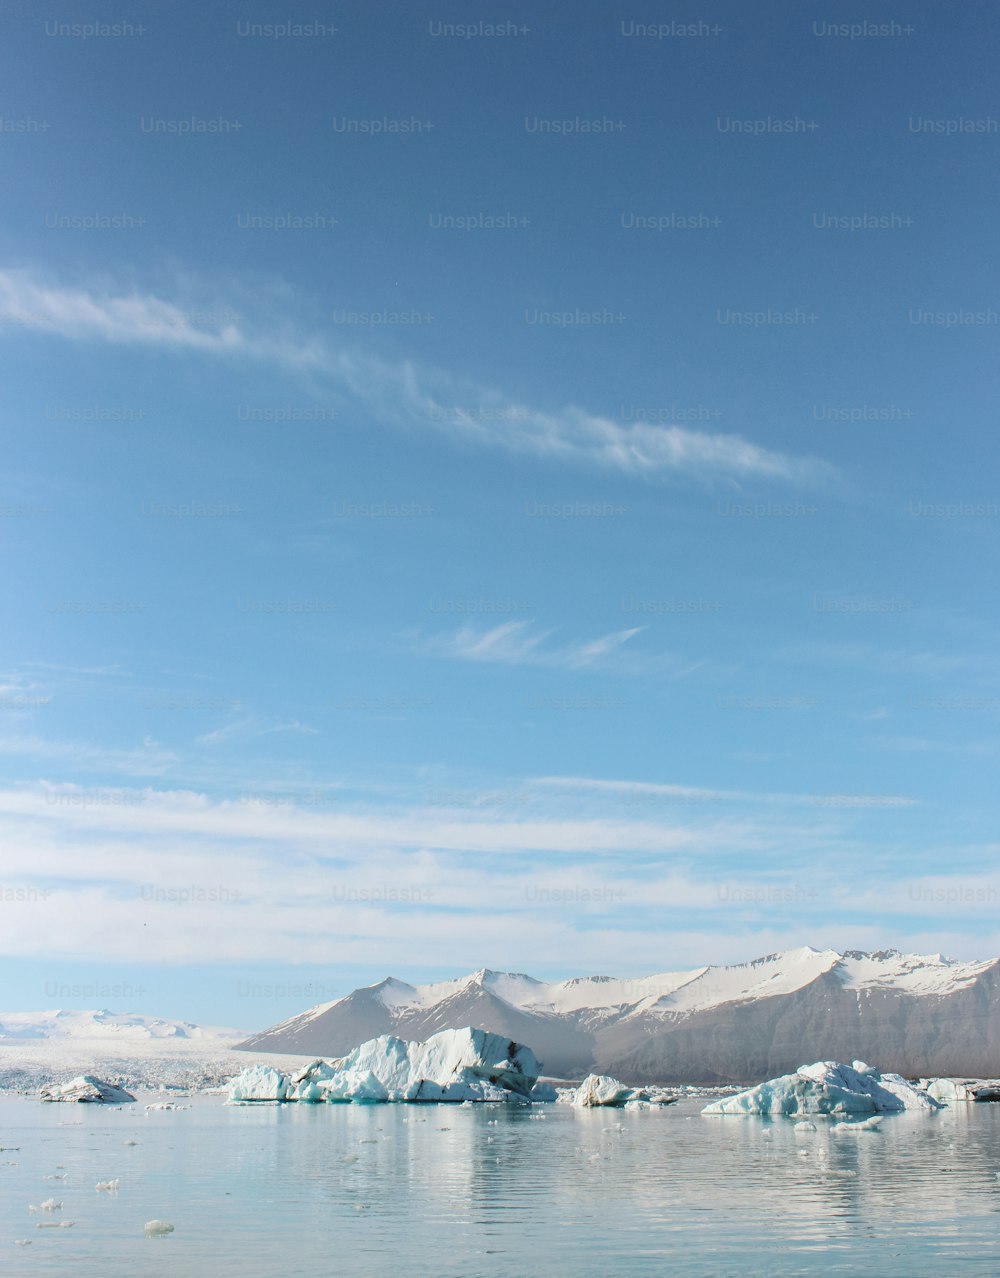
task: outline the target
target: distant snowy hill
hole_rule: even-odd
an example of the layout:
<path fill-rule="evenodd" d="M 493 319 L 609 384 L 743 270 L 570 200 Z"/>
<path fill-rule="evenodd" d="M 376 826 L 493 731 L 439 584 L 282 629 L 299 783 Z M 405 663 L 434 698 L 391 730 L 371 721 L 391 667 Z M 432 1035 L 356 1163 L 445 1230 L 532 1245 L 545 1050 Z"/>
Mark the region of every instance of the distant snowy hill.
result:
<path fill-rule="evenodd" d="M 64 1082 L 81 1074 L 92 1073 L 134 1091 L 164 1087 L 188 1087 L 197 1089 L 222 1083 L 245 1066 L 245 1058 L 234 1049 L 247 1032 L 229 1028 L 200 1026 L 182 1021 L 102 1010 L 92 1011 L 55 1010 L 34 1012 L 0 1013 L 0 1090 L 36 1091 L 44 1084 Z"/>
<path fill-rule="evenodd" d="M 888 950 L 873 953 L 820 951 L 807 947 L 728 967 L 708 967 L 629 980 L 595 976 L 548 984 L 526 975 L 483 970 L 453 981 L 416 987 L 391 978 L 315 1008 L 238 1043 L 240 1050 L 337 1056 L 378 1035 L 390 1033 L 406 1039 L 424 1039 L 438 1030 L 472 1025 L 516 1039 L 534 1049 L 548 1075 L 575 1077 L 594 1071 L 638 1082 L 717 1084 L 753 1081 L 795 1070 L 803 1061 L 864 1059 L 910 1076 L 961 1074 L 991 1076 L 1000 1072 L 1000 959 L 971 963 Z"/>
<path fill-rule="evenodd" d="M 107 1048 L 109 1053 L 162 1054 L 164 1050 L 209 1049 L 215 1048 L 230 1049 L 245 1036 L 245 1031 L 227 1028 L 199 1026 L 185 1022 L 127 1013 L 115 1013 L 105 1010 L 89 1011 L 56 1010 L 39 1012 L 0 1013 L 0 1049 L 20 1044 L 87 1045 L 93 1049 Z"/>

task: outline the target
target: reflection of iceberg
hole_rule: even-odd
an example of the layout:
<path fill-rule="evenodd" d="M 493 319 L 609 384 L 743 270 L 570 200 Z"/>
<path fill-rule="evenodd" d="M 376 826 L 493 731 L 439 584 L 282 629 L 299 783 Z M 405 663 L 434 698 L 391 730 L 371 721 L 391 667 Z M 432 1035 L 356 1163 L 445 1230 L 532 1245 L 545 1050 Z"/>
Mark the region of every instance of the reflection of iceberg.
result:
<path fill-rule="evenodd" d="M 721 1115 L 868 1114 L 914 1110 L 934 1111 L 942 1107 L 937 1100 L 910 1084 L 898 1074 L 884 1074 L 860 1061 L 855 1061 L 852 1066 L 826 1061 L 800 1067 L 796 1073 L 770 1080 L 736 1095 L 711 1103 L 702 1110 L 703 1114 Z"/>
<path fill-rule="evenodd" d="M 443 1030 L 422 1043 L 409 1043 L 388 1035 L 365 1042 L 340 1060 L 314 1062 L 289 1080 L 277 1071 L 252 1065 L 229 1083 L 229 1102 L 268 1100 L 344 1101 L 500 1101 L 518 1097 L 528 1098 L 537 1080 L 540 1066 L 530 1049 L 507 1038 L 476 1029 Z"/>
<path fill-rule="evenodd" d="M 76 1102 L 118 1104 L 135 1102 L 135 1097 L 126 1091 L 89 1075 L 81 1075 L 62 1085 L 51 1084 L 42 1088 L 39 1094 L 42 1101 L 53 1102 Z"/>

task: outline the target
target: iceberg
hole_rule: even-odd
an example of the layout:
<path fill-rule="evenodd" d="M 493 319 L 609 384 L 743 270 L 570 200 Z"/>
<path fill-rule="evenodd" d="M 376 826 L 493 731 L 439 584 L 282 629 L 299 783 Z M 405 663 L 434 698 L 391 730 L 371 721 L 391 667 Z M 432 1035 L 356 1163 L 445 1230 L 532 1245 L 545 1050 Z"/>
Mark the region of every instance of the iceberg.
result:
<path fill-rule="evenodd" d="M 541 1067 L 530 1049 L 505 1037 L 474 1028 L 440 1031 L 424 1042 L 409 1042 L 387 1035 L 367 1041 L 342 1058 L 331 1061 L 317 1060 L 290 1079 L 272 1069 L 257 1065 L 243 1070 L 228 1086 L 229 1104 L 252 1100 L 310 1100 L 334 1102 L 426 1101 L 430 1102 L 505 1101 L 517 1098 L 529 1099 Z"/>
<path fill-rule="evenodd" d="M 328 1081 L 322 1085 L 322 1091 L 318 1098 L 330 1102 L 380 1103 L 389 1100 L 389 1094 L 385 1086 L 373 1072 L 359 1069 L 347 1069 L 339 1071 L 333 1070 Z"/>
<path fill-rule="evenodd" d="M 89 1075 L 81 1075 L 62 1085 L 50 1084 L 40 1090 L 39 1097 L 43 1102 L 72 1102 L 118 1104 L 135 1102 L 135 1097 L 126 1091 Z"/>
<path fill-rule="evenodd" d="M 776 1078 L 727 1098 L 710 1103 L 701 1112 L 706 1115 L 745 1115 L 856 1114 L 867 1115 L 912 1110 L 930 1112 L 941 1108 L 939 1101 L 894 1073 L 882 1073 L 861 1061 L 856 1061 L 850 1066 L 830 1060 L 802 1066 L 794 1073 Z"/>
<path fill-rule="evenodd" d="M 286 1099 L 290 1101 L 318 1102 L 324 1100 L 324 1084 L 335 1076 L 336 1070 L 329 1062 L 317 1059 L 290 1077 Z"/>
<path fill-rule="evenodd" d="M 919 1085 L 929 1095 L 936 1100 L 945 1104 L 1000 1101 L 1000 1080 L 990 1079 L 946 1078 L 921 1079 Z"/>
<path fill-rule="evenodd" d="M 541 1069 L 531 1049 L 502 1036 L 471 1028 L 440 1031 L 424 1042 L 410 1043 L 388 1035 L 364 1043 L 335 1064 L 339 1070 L 370 1072 L 384 1084 L 391 1100 L 479 1100 L 487 1098 L 489 1091 L 478 1084 L 488 1083 L 500 1091 L 529 1096 Z M 435 1095 L 437 1088 L 446 1094 Z"/>
<path fill-rule="evenodd" d="M 228 1084 L 228 1103 L 263 1102 L 283 1101 L 287 1098 L 288 1079 L 278 1071 L 270 1067 L 259 1065 L 253 1065 L 246 1068 Z"/>
<path fill-rule="evenodd" d="M 673 1103 L 677 1098 L 658 1087 L 645 1087 L 633 1088 L 610 1076 L 589 1074 L 576 1089 L 560 1090 L 558 1098 L 579 1107 L 621 1107 L 628 1106 L 642 1108 Z"/>

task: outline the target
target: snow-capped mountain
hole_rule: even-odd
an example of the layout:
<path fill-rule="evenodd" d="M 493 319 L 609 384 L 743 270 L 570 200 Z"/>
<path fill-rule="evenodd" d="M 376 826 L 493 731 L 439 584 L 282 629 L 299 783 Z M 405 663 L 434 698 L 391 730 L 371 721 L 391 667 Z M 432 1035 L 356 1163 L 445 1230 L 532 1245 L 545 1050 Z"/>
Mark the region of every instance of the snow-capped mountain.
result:
<path fill-rule="evenodd" d="M 405 1039 L 424 1039 L 438 1030 L 473 1025 L 531 1045 L 549 1075 L 571 1078 L 593 1071 L 640 1082 L 713 1084 L 750 1081 L 791 1071 L 807 1059 L 866 1059 L 886 1070 L 912 1075 L 963 1074 L 989 1076 L 1000 1073 L 1000 959 L 972 963 L 887 950 L 873 953 L 820 951 L 807 947 L 737 965 L 627 979 L 593 976 L 549 984 L 525 975 L 483 970 L 453 981 L 415 987 L 391 978 L 321 1005 L 237 1044 L 241 1050 L 340 1056 L 366 1040 L 388 1032 Z"/>
<path fill-rule="evenodd" d="M 228 1028 L 199 1026 L 187 1022 L 127 1013 L 115 1013 L 105 1010 L 54 1010 L 40 1012 L 0 1013 L 0 1048 L 45 1044 L 58 1045 L 86 1044 L 91 1049 L 107 1048 L 109 1052 L 123 1052 L 139 1055 L 167 1050 L 231 1048 L 246 1035 L 244 1031 Z"/>

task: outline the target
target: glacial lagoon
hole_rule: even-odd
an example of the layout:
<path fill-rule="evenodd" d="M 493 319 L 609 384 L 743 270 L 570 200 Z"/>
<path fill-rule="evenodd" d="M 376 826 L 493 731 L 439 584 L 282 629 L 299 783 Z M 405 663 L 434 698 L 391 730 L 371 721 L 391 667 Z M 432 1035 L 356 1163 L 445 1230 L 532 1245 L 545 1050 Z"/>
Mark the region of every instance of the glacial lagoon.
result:
<path fill-rule="evenodd" d="M 527 1273 L 586 1278 L 668 1275 L 757 1278 L 870 1273 L 886 1276 L 996 1275 L 1000 1267 L 1000 1104 L 959 1104 L 934 1114 L 886 1115 L 877 1131 L 840 1132 L 820 1118 L 811 1132 L 786 1119 L 701 1116 L 704 1099 L 689 1098 L 667 1107 L 632 1110 L 577 1109 L 564 1104 L 392 1105 L 225 1105 L 218 1095 L 197 1095 L 175 1102 L 190 1108 L 145 1111 L 159 1096 L 143 1094 L 133 1106 L 45 1105 L 33 1097 L 0 1096 L 0 1253 L 3 1275 L 70 1275 L 74 1278 L 324 1278 L 360 1278 L 399 1270 L 412 1278 L 460 1278 Z M 145 1238 L 143 1224 L 158 1219 L 175 1225 L 169 1236 Z M 48 1198 L 63 1204 L 56 1211 L 28 1212 Z M 116 1179 L 118 1191 L 96 1191 L 95 1184 Z M 71 1220 L 71 1228 L 37 1228 Z"/>

